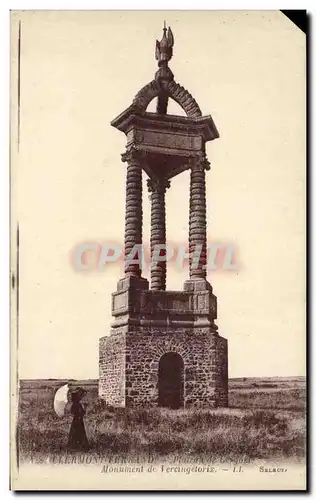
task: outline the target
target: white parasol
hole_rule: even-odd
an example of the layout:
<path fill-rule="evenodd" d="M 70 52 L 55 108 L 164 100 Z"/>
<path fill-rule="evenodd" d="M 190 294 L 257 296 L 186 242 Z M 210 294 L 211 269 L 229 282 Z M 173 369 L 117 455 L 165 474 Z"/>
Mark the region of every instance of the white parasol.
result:
<path fill-rule="evenodd" d="M 65 409 L 68 402 L 68 394 L 69 388 L 68 384 L 65 384 L 65 385 L 61 387 L 56 391 L 54 399 L 54 409 L 56 413 L 59 417 L 63 417 L 65 413 Z"/>

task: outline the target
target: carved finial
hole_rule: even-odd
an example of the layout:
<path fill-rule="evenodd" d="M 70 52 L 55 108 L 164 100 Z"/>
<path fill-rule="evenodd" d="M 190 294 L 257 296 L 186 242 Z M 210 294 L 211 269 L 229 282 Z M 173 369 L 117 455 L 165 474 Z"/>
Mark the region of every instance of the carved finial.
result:
<path fill-rule="evenodd" d="M 168 31 L 166 27 L 166 22 L 164 21 L 163 35 L 161 41 L 156 40 L 156 47 L 155 56 L 158 61 L 158 65 L 161 66 L 167 65 L 168 61 L 172 58 L 173 52 L 174 39 L 172 31 L 169 26 Z"/>
<path fill-rule="evenodd" d="M 161 41 L 156 40 L 156 45 L 155 56 L 158 63 L 159 68 L 155 75 L 155 79 L 164 82 L 168 82 L 172 81 L 174 77 L 172 72 L 168 66 L 168 61 L 172 58 L 173 52 L 174 39 L 173 34 L 170 27 L 166 28 L 166 23 L 164 20 L 163 35 Z M 162 107 L 165 108 L 165 106 Z"/>

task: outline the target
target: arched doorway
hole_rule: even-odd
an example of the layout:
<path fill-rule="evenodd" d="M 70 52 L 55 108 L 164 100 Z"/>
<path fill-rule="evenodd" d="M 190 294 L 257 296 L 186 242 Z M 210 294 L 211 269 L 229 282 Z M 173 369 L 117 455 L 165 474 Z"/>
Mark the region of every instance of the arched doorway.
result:
<path fill-rule="evenodd" d="M 159 361 L 158 378 L 158 384 L 159 406 L 175 409 L 183 407 L 184 379 L 184 365 L 182 357 L 178 354 L 174 352 L 170 352 L 163 355 Z"/>

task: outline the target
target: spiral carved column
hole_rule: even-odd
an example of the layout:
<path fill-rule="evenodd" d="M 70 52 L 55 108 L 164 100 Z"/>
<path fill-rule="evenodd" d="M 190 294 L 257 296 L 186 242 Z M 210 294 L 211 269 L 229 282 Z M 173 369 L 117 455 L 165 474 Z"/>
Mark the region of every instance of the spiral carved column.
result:
<path fill-rule="evenodd" d="M 125 258 L 125 276 L 141 277 L 141 268 L 140 263 L 130 263 L 131 260 L 141 260 L 139 249 L 137 253 L 132 249 L 135 249 L 135 245 L 142 245 L 142 172 L 139 154 L 137 151 L 129 150 L 122 155 L 122 161 L 127 163 L 126 186 L 125 219 L 125 229 L 124 240 L 125 248 L 124 252 Z"/>
<path fill-rule="evenodd" d="M 206 197 L 205 170 L 209 169 L 209 163 L 204 156 L 201 158 L 193 158 L 190 162 L 191 167 L 190 180 L 190 201 L 189 224 L 189 242 L 190 264 L 190 279 L 206 279 L 206 272 L 207 254 L 207 233 L 206 210 Z"/>
<path fill-rule="evenodd" d="M 156 261 L 157 255 L 162 256 L 166 254 L 164 249 L 159 250 L 159 245 L 166 245 L 166 227 L 165 204 L 165 192 L 168 187 L 170 187 L 170 182 L 163 179 L 154 180 L 150 179 L 147 182 L 149 192 L 151 193 L 151 236 L 150 240 L 151 252 L 151 290 L 166 290 L 166 260 L 160 261 L 161 260 Z"/>

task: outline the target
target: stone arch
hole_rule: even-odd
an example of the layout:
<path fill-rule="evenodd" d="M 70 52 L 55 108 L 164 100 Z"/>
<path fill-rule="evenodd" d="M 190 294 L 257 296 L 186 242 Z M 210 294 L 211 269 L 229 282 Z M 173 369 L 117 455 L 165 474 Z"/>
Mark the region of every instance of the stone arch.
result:
<path fill-rule="evenodd" d="M 184 362 L 180 354 L 175 351 L 165 352 L 159 359 L 158 372 L 158 405 L 164 407 L 168 407 L 172 409 L 177 409 L 184 406 Z"/>
<path fill-rule="evenodd" d="M 154 98 L 159 96 L 160 92 L 163 91 L 167 93 L 168 97 L 172 98 L 185 112 L 188 117 L 197 117 L 202 116 L 201 110 L 192 95 L 183 87 L 173 81 L 169 82 L 165 85 L 161 85 L 157 80 L 153 80 L 139 91 L 136 95 L 132 104 L 142 112 L 145 112 L 149 104 Z"/>
<path fill-rule="evenodd" d="M 159 84 L 157 80 L 153 80 L 142 88 L 136 95 L 133 101 L 133 105 L 137 107 L 141 111 L 146 111 L 147 108 L 149 104 L 153 99 L 159 95 L 161 89 Z"/>
<path fill-rule="evenodd" d="M 178 103 L 182 108 L 185 112 L 188 117 L 197 117 L 202 116 L 201 111 L 197 103 L 191 94 L 184 88 L 175 82 L 173 81 L 168 83 L 167 88 L 168 95 Z"/>
<path fill-rule="evenodd" d="M 158 345 L 157 345 L 151 349 L 151 353 L 155 361 L 158 362 L 162 355 L 169 352 L 176 352 L 183 358 L 184 364 L 186 364 L 189 351 L 188 347 L 185 344 L 182 339 L 161 339 Z"/>

